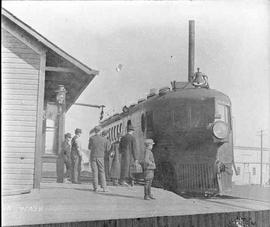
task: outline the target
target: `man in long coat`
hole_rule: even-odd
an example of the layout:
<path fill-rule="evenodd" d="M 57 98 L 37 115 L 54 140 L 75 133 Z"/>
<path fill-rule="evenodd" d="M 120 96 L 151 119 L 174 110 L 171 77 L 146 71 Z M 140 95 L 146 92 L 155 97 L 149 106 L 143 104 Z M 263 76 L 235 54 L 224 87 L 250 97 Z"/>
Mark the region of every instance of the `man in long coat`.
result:
<path fill-rule="evenodd" d="M 121 156 L 121 171 L 120 184 L 124 186 L 128 186 L 127 181 L 130 181 L 131 186 L 133 186 L 134 182 L 134 177 L 133 177 L 131 172 L 130 171 L 130 165 L 137 161 L 138 164 L 138 154 L 135 137 L 133 135 L 134 131 L 134 127 L 132 125 L 128 125 L 127 132 L 127 134 L 121 138 L 119 149 Z"/>
<path fill-rule="evenodd" d="M 117 136 L 117 140 L 112 144 L 110 152 L 110 155 L 112 159 L 112 162 L 110 170 L 110 176 L 112 179 L 114 187 L 119 185 L 120 174 L 121 168 L 121 156 L 119 152 L 119 146 L 121 137 L 121 133 L 118 133 Z"/>
<path fill-rule="evenodd" d="M 109 150 L 106 150 L 104 154 L 104 160 L 105 174 L 106 180 L 109 181 L 110 179 L 110 161 L 111 161 L 110 157 Z M 106 147 L 110 147 L 111 146 L 111 142 L 110 141 L 107 137 L 108 133 L 108 131 L 104 130 L 106 131 L 103 131 L 101 135 L 105 138 L 107 144 Z"/>
<path fill-rule="evenodd" d="M 79 184 L 81 183 L 80 180 L 81 167 L 82 155 L 82 148 L 80 136 L 82 132 L 82 130 L 77 128 L 75 131 L 75 135 L 72 139 L 71 144 L 71 153 L 72 171 L 72 183 Z"/>

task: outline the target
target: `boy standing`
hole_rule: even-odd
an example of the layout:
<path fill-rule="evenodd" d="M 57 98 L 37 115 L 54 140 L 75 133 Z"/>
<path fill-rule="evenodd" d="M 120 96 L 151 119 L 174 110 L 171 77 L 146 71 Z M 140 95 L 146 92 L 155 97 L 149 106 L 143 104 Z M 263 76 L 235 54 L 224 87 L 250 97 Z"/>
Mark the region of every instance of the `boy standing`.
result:
<path fill-rule="evenodd" d="M 145 139 L 144 146 L 145 144 L 145 151 L 143 164 L 144 176 L 145 183 L 144 190 L 144 199 L 146 200 L 155 199 L 151 193 L 151 187 L 152 181 L 154 177 L 154 171 L 156 168 L 156 167 L 153 154 L 151 150 L 152 150 L 153 146 L 154 143 L 152 139 Z"/>

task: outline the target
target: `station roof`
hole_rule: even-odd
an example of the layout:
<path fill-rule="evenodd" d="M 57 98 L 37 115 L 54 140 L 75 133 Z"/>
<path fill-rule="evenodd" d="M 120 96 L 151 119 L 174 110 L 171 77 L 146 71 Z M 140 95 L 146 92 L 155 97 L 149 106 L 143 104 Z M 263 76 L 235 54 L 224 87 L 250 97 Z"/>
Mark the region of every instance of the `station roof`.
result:
<path fill-rule="evenodd" d="M 67 111 L 71 105 L 75 103 L 75 102 L 83 91 L 90 83 L 93 79 L 98 73 L 98 71 L 92 69 L 73 57 L 51 42 L 28 25 L 23 22 L 8 11 L 2 8 L 1 12 L 2 16 L 2 20 L 8 20 L 12 25 L 14 29 L 18 30 L 26 36 L 29 40 L 34 41 L 43 47 L 46 51 L 45 83 L 45 101 L 50 102 L 54 102 L 56 99 L 56 94 L 55 90 L 57 89 L 58 85 L 64 85 L 67 91 L 66 97 Z"/>

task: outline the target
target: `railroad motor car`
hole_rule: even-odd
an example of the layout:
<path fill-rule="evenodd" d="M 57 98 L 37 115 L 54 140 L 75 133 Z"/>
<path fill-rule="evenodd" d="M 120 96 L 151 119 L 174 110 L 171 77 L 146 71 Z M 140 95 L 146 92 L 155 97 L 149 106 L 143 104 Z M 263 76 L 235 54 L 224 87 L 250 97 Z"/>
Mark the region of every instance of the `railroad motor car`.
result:
<path fill-rule="evenodd" d="M 135 128 L 134 136 L 135 135 L 138 149 L 140 154 L 140 159 L 143 159 L 144 152 L 143 147 L 143 142 L 145 138 L 152 138 L 155 142 L 153 149 L 153 153 L 156 161 L 157 167 L 154 181 L 154 185 L 173 191 L 179 194 L 187 192 L 198 193 L 220 193 L 231 188 L 232 180 L 232 170 L 234 162 L 233 157 L 233 143 L 231 113 L 231 103 L 228 96 L 216 90 L 208 88 L 208 86 L 196 86 L 195 80 L 192 82 L 171 82 L 172 88 L 167 87 L 160 89 L 157 94 L 152 89 L 146 99 L 138 100 L 138 103 L 124 108 L 122 113 L 117 114 L 99 123 L 103 130 L 108 130 L 108 137 L 112 142 L 116 140 L 117 133 L 125 134 L 127 126 L 131 123 Z M 203 75 L 199 72 L 195 74 L 195 78 L 199 78 Z"/>

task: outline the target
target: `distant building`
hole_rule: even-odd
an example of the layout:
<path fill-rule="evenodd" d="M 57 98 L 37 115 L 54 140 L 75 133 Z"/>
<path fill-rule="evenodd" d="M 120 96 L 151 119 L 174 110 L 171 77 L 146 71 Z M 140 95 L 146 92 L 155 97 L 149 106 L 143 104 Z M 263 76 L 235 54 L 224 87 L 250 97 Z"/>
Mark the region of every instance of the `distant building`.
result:
<path fill-rule="evenodd" d="M 26 190 L 40 187 L 41 178 L 46 176 L 46 171 L 50 170 L 55 172 L 57 155 L 61 148 L 65 127 L 65 113 L 75 102 L 84 90 L 98 73 L 80 62 L 65 52 L 6 10 L 2 8 L 1 15 L 1 30 L 2 37 L 1 41 L 2 71 L 1 77 L 2 81 L 2 149 L 1 153 L 2 159 L 2 183 L 3 189 L 7 191 L 16 189 L 21 190 Z"/>
<path fill-rule="evenodd" d="M 238 185 L 251 184 L 260 184 L 261 174 L 261 148 L 259 147 L 253 147 L 235 146 L 234 149 L 234 158 L 236 166 L 237 171 L 239 175 L 234 174 L 232 179 L 234 183 Z M 270 183 L 270 148 L 263 148 L 263 152 L 262 173 L 262 185 L 269 185 Z"/>

